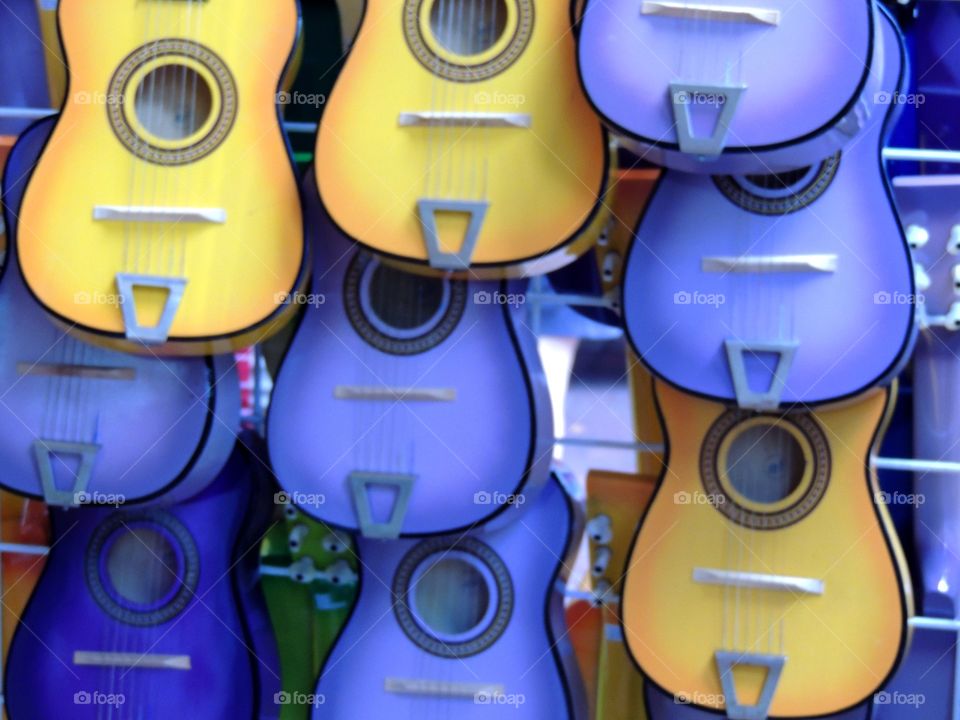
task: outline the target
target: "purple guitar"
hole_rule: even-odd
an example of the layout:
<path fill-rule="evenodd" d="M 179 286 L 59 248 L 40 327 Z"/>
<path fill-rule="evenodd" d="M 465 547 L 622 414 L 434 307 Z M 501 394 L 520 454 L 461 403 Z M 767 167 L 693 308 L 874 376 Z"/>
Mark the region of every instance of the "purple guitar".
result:
<path fill-rule="evenodd" d="M 523 284 L 461 281 L 423 277 L 396 270 L 356 247 L 334 228 L 316 201 L 305 201 L 314 254 L 313 287 L 309 296 L 291 299 L 308 305 L 302 323 L 279 372 L 267 421 L 268 448 L 276 476 L 294 504 L 325 523 L 358 530 L 367 537 L 437 534 L 471 526 L 504 511 L 520 493 L 532 494 L 547 478 L 552 424 L 543 376 L 529 329 L 518 320 L 523 308 Z M 309 172 L 303 198 L 316 197 Z"/>
<path fill-rule="evenodd" d="M 498 529 L 480 528 L 464 534 L 418 540 L 358 540 L 362 570 L 360 598 L 321 672 L 315 698 L 314 720 L 380 720 L 386 718 L 456 718 L 460 720 L 495 718 L 581 720 L 585 704 L 566 634 L 561 591 L 567 564 L 579 538 L 581 523 L 560 481 L 554 477 L 531 505 L 508 511 L 518 517 Z"/>
<path fill-rule="evenodd" d="M 583 86 L 595 107 L 613 129 L 634 140 L 645 159 L 665 166 L 697 173 L 769 172 L 798 167 L 840 150 L 869 120 L 876 104 L 885 102 L 878 90 L 879 77 L 868 69 L 885 54 L 873 0 L 820 0 L 795 3 L 784 0 L 588 0 L 580 32 L 579 65 Z"/>
<path fill-rule="evenodd" d="M 7 708 L 11 720 L 180 717 L 227 720 L 258 717 L 260 664 L 269 654 L 254 655 L 255 640 L 239 607 L 242 579 L 237 577 L 235 547 L 249 548 L 237 541 L 246 526 L 245 515 L 254 502 L 253 460 L 239 446 L 216 481 L 199 495 L 182 504 L 146 509 L 83 508 L 52 511 L 53 545 L 42 576 L 12 639 L 5 680 Z"/>
<path fill-rule="evenodd" d="M 230 454 L 239 420 L 239 386 L 231 357 L 178 359 L 128 355 L 86 344 L 53 325 L 26 289 L 14 253 L 18 213 L 27 177 L 52 128 L 52 121 L 44 121 L 26 131 L 10 154 L 3 183 L 6 224 L 10 236 L 0 289 L 0 462 L 0 486 L 60 506 L 142 501 L 168 492 L 167 501 L 190 496 L 211 482 Z M 111 301 L 107 298 L 78 298 L 78 302 Z"/>
<path fill-rule="evenodd" d="M 909 356 L 916 331 L 913 271 L 908 247 L 891 201 L 891 192 L 878 155 L 894 114 L 893 105 L 886 118 L 873 117 L 863 135 L 847 150 L 812 166 L 776 175 L 711 176 L 665 172 L 640 223 L 626 261 L 623 310 L 628 336 L 633 348 L 657 376 L 687 391 L 749 408 L 767 410 L 791 403 L 818 403 L 851 396 L 892 377 Z M 903 87 L 905 56 L 902 40 L 891 19 L 884 13 L 882 25 L 886 54 L 883 89 L 891 95 Z"/>

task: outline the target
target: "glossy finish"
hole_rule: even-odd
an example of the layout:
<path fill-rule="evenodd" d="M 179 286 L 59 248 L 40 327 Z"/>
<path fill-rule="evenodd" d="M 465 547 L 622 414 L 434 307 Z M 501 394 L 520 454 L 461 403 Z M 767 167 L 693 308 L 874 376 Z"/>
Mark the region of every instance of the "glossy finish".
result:
<path fill-rule="evenodd" d="M 87 487 L 87 502 L 111 502 L 107 496 L 121 497 L 129 503 L 176 489 L 170 500 L 187 498 L 213 480 L 232 450 L 239 416 L 239 387 L 231 358 L 162 359 L 124 354 L 89 345 L 54 326 L 30 296 L 21 278 L 12 242 L 0 285 L 0 315 L 4 342 L 0 342 L 0 425 L 5 428 L 0 443 L 0 463 L 6 469 L 0 481 L 7 488 L 32 497 L 44 495 L 34 445 L 47 449 L 54 442 L 81 442 L 98 446 Z M 18 220 L 23 183 L 53 125 L 45 120 L 25 133 L 11 155 L 3 180 L 7 228 L 15 241 L 23 229 Z M 93 369 L 118 369 L 133 379 L 107 379 L 92 377 L 63 377 L 33 373 L 52 365 L 88 366 Z M 50 463 L 58 489 L 72 492 L 80 472 L 75 455 L 53 456 Z"/>
<path fill-rule="evenodd" d="M 791 507 L 807 507 L 792 523 L 775 529 L 769 520 L 751 529 L 727 517 L 732 498 L 706 490 L 700 460 L 707 434 L 727 408 L 683 394 L 663 383 L 654 384 L 669 440 L 667 467 L 632 547 L 622 601 L 624 631 L 629 650 L 647 677 L 669 695 L 682 694 L 700 706 L 721 710 L 725 700 L 714 655 L 719 650 L 781 654 L 788 657 L 770 709 L 770 717 L 811 717 L 844 711 L 864 701 L 892 674 L 906 648 L 908 618 L 912 611 L 909 576 L 885 506 L 879 501 L 875 474 L 866 470 L 891 408 L 891 390 L 877 389 L 854 401 L 806 417 L 821 428 L 828 446 L 816 455 L 828 474 L 824 492 L 815 505 L 801 505 L 808 495 L 790 496 Z M 695 567 L 815 579 L 825 582 L 822 595 L 726 588 L 692 581 Z M 758 672 L 736 674 L 740 697 L 756 698 L 762 678 Z M 774 481 L 781 463 L 773 445 L 765 465 Z"/>
<path fill-rule="evenodd" d="M 532 496 L 547 479 L 552 423 L 545 383 L 529 327 L 525 324 L 522 283 L 469 282 L 462 286 L 463 314 L 443 341 L 417 354 L 396 355 L 374 347 L 355 328 L 344 306 L 344 282 L 360 252 L 330 224 L 314 201 L 308 209 L 308 226 L 314 253 L 314 281 L 301 324 L 277 376 L 267 422 L 267 438 L 271 461 L 279 482 L 301 509 L 322 521 L 352 530 L 360 527 L 348 480 L 352 472 L 414 475 L 408 510 L 400 531 L 404 534 L 437 534 L 465 528 L 509 509 L 509 496 L 519 493 Z M 408 399 L 351 400 L 334 397 L 337 387 L 429 389 L 453 391 L 453 400 L 427 402 Z M 394 507 L 394 494 L 374 491 L 371 498 L 375 519 L 387 519 Z M 395 298 L 396 303 L 416 306 L 420 300 Z"/>
<path fill-rule="evenodd" d="M 239 595 L 243 582 L 236 576 L 237 552 L 248 550 L 237 539 L 245 530 L 245 516 L 252 501 L 252 459 L 238 449 L 217 481 L 193 501 L 156 510 L 89 508 L 53 511 L 54 549 L 15 636 L 6 673 L 7 702 L 11 720 L 45 717 L 79 720 L 119 716 L 135 717 L 174 716 L 229 720 L 260 717 L 253 711 L 260 701 L 257 676 L 265 656 L 254 657 L 254 644 L 247 629 L 251 621 L 242 617 Z M 113 619 L 94 598 L 90 590 L 109 576 L 100 561 L 97 581 L 85 576 L 90 545 L 101 527 L 118 524 L 120 536 L 129 528 L 153 527 L 154 512 L 168 518 L 184 529 L 196 553 L 195 586 L 191 587 L 182 568 L 192 566 L 179 554 L 187 546 L 174 542 L 177 558 L 163 563 L 173 578 L 155 578 L 158 584 L 172 583 L 171 596 L 183 592 L 185 600 L 180 612 L 154 625 L 135 625 Z M 90 651 L 189 656 L 190 670 L 80 666 L 73 662 L 75 651 Z M 120 566 L 128 578 L 145 576 L 145 566 Z"/>
<path fill-rule="evenodd" d="M 882 108 L 876 109 L 879 78 L 866 72 L 875 59 L 883 59 L 883 44 L 875 32 L 876 21 L 873 0 L 820 0 L 797 6 L 785 0 L 757 2 L 718 0 L 700 4 L 717 8 L 756 7 L 781 13 L 778 26 L 708 19 L 703 11 L 685 19 L 643 13 L 646 5 L 683 5 L 688 3 L 651 3 L 638 0 L 589 0 L 583 18 L 579 44 L 579 64 L 583 84 L 593 104 L 612 127 L 633 139 L 645 160 L 686 171 L 702 173 L 759 172 L 796 167 L 832 154 L 849 142 Z M 671 86 L 676 82 L 701 86 L 742 86 L 746 87 L 735 109 L 722 155 L 705 156 L 680 150 Z M 705 88 L 702 101 L 681 105 L 692 116 L 695 136 L 709 136 L 725 103 Z"/>
<path fill-rule="evenodd" d="M 118 295 L 117 273 L 183 277 L 187 286 L 166 342 L 150 349 L 164 353 L 202 354 L 222 352 L 262 339 L 282 327 L 283 309 L 275 298 L 299 286 L 304 277 L 303 232 L 294 172 L 277 116 L 276 93 L 299 26 L 297 2 L 285 0 L 243 9 L 220 3 L 138 3 L 119 11 L 110 0 L 67 0 L 59 6 L 59 23 L 70 73 L 68 97 L 49 144 L 29 183 L 23 205 L 19 258 L 27 284 L 46 309 L 71 329 L 129 349 L 145 352 L 140 343 L 126 340 L 121 307 L 108 299 Z M 221 141 L 202 156 L 203 127 L 183 142 L 150 140 L 157 147 L 183 148 L 195 160 L 180 164 L 143 160 L 118 139 L 124 132 L 111 124 L 110 113 L 118 107 L 135 132 L 148 138 L 136 117 L 151 125 L 153 111 L 131 109 L 153 99 L 153 80 L 145 80 L 144 98 L 134 98 L 136 74 L 122 90 L 110 86 L 126 59 L 143 47 L 145 67 L 157 61 L 156 38 L 176 38 L 203 46 L 222 61 L 219 79 L 226 89 L 212 91 L 210 118 L 227 123 Z M 227 215 L 224 224 L 107 222 L 94 220 L 94 206 L 191 207 L 223 209 Z M 141 322 L 153 326 L 167 300 L 164 292 L 136 293 Z M 173 65 L 169 102 L 185 105 L 182 64 Z M 103 18 L 110 16 L 110 32 L 103 32 Z M 190 117 L 204 118 L 203 108 Z"/>
<path fill-rule="evenodd" d="M 808 206 L 786 215 L 763 215 L 747 211 L 725 197 L 712 177 L 666 171 L 639 225 L 627 259 L 624 284 L 624 314 L 628 336 L 635 351 L 657 376 L 681 388 L 714 399 L 729 401 L 737 396 L 725 349 L 725 341 L 797 343 L 797 349 L 782 395 L 782 403 L 819 403 L 850 396 L 893 378 L 908 358 L 916 330 L 914 280 L 909 251 L 891 200 L 891 192 L 878 155 L 894 113 L 885 118 L 873 117 L 868 129 L 842 156 L 831 185 Z M 837 257 L 836 272 L 703 272 L 705 257 L 782 256 L 792 255 L 829 255 Z M 884 88 L 891 93 L 903 87 L 904 56 L 902 42 L 888 17 L 884 15 L 886 58 Z M 767 389 L 776 363 L 762 355 L 746 363 L 750 387 Z"/>
<path fill-rule="evenodd" d="M 505 32 L 489 53 L 458 54 L 441 52 L 434 61 L 417 59 L 408 36 L 418 37 L 407 17 L 423 17 L 434 5 L 433 0 L 370 0 L 351 52 L 326 105 L 318 138 L 316 171 L 322 199 L 335 223 L 364 246 L 422 266 L 429 256 L 417 212 L 418 200 L 427 197 L 490 202 L 470 268 L 508 272 L 503 266 L 523 266 L 537 258 L 536 271 L 542 273 L 574 260 L 577 254 L 563 249 L 590 223 L 606 180 L 606 143 L 600 124 L 577 86 L 574 41 L 569 4 L 552 0 L 506 0 Z M 523 113 L 530 118 L 530 128 L 436 127 L 400 127 L 401 112 Z M 462 217 L 442 213 L 440 230 L 445 246 L 459 247 L 464 233 Z M 437 2 L 441 19 L 457 8 L 464 19 L 448 17 L 444 23 L 469 28 L 470 5 Z M 445 78 L 463 65 L 495 66 L 499 71 L 467 70 L 468 83 Z M 438 48 L 434 34 L 421 22 L 418 29 L 429 52 Z"/>
<path fill-rule="evenodd" d="M 440 543 L 450 557 L 450 545 L 464 540 L 481 542 L 498 555 L 507 568 L 513 586 L 513 612 L 497 642 L 479 653 L 459 658 L 440 657 L 421 650 L 398 625 L 394 607 L 409 601 L 409 593 L 395 598 L 390 589 L 401 561 L 419 542 L 358 540 L 362 571 L 360 598 L 321 675 L 316 689 L 324 702 L 313 711 L 314 720 L 373 720 L 408 717 L 454 717 L 465 720 L 513 716 L 519 720 L 585 720 L 572 651 L 566 638 L 561 586 L 581 529 L 573 514 L 574 509 L 559 481 L 553 478 L 537 500 L 521 510 L 518 520 L 491 533 L 480 528 Z M 386 692 L 383 685 L 388 678 L 503 685 L 503 698 L 484 701 L 473 697 L 452 698 L 437 694 L 420 696 Z"/>

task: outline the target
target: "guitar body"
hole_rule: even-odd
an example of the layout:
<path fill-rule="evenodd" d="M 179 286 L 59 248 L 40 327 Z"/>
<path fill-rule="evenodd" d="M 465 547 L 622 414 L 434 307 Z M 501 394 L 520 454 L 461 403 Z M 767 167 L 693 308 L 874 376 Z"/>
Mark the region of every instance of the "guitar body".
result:
<path fill-rule="evenodd" d="M 54 543 L 43 574 L 14 637 L 6 670 L 7 705 L 11 720 L 45 717 L 66 717 L 82 720 L 124 713 L 133 717 L 185 716 L 215 719 L 256 718 L 258 662 L 238 600 L 235 549 L 251 499 L 251 461 L 238 450 L 214 485 L 187 503 L 146 510 L 91 508 L 52 511 Z"/>
<path fill-rule="evenodd" d="M 690 703 L 720 711 L 733 698 L 752 707 L 767 689 L 770 717 L 809 717 L 841 712 L 865 700 L 891 675 L 906 647 L 906 622 L 912 610 L 907 570 L 872 473 L 866 469 L 892 405 L 890 389 L 876 389 L 854 401 L 814 413 L 758 414 L 704 401 L 657 382 L 655 389 L 669 440 L 669 462 L 633 545 L 623 595 L 623 621 L 628 648 L 647 678 L 669 694 L 680 694 Z"/>
<path fill-rule="evenodd" d="M 14 632 L 42 573 L 46 559 L 42 554 L 5 551 L 0 556 L 0 588 L 3 594 L 2 623 L 2 659 L 5 666 Z M 35 548 L 50 547 L 50 525 L 47 506 L 43 503 L 0 491 L 0 530 L 3 542 L 31 546 Z"/>
<path fill-rule="evenodd" d="M 301 509 L 325 523 L 383 537 L 453 532 L 509 510 L 514 495 L 533 495 L 547 479 L 552 426 L 545 382 L 529 329 L 517 317 L 524 311 L 522 284 L 425 278 L 385 266 L 337 232 L 316 206 L 308 214 L 314 253 L 314 281 L 301 324 L 277 376 L 267 422 L 267 439 L 272 465 L 282 487 Z"/>
<path fill-rule="evenodd" d="M 511 523 L 491 532 L 481 527 L 458 535 L 420 540 L 381 541 L 358 539 L 358 550 L 362 568 L 359 600 L 320 676 L 316 692 L 325 699 L 310 716 L 316 720 L 374 720 L 405 717 L 454 717 L 465 720 L 507 716 L 525 720 L 585 719 L 574 659 L 567 640 L 560 586 L 565 580 L 566 561 L 580 534 L 572 503 L 558 479 L 552 479 L 539 497 Z"/>
<path fill-rule="evenodd" d="M 442 270 L 524 273 L 528 261 L 542 274 L 576 258 L 564 249 L 587 227 L 598 207 L 607 176 L 606 135 L 577 86 L 574 41 L 569 3 L 538 0 L 468 0 L 368 0 L 359 33 L 325 109 L 318 138 L 316 173 L 322 199 L 335 224 L 365 247 L 411 264 Z"/>
<path fill-rule="evenodd" d="M 589 0 L 583 17 L 579 45 L 579 67 L 586 94 L 608 124 L 634 144 L 644 159 L 683 171 L 705 173 L 762 173 L 799 167 L 837 152 L 863 128 L 878 103 L 878 78 L 870 74 L 871 65 L 882 60 L 885 49 L 873 0 L 834 1 L 824 0 L 796 6 L 785 0 L 745 3 L 735 0 L 701 3 L 618 0 Z"/>
<path fill-rule="evenodd" d="M 640 223 L 627 259 L 624 282 L 624 314 L 629 340 L 638 355 L 658 377 L 688 391 L 716 400 L 745 402 L 748 392 L 764 395 L 757 403 L 818 403 L 853 396 L 896 375 L 909 356 L 917 328 L 914 275 L 909 250 L 892 203 L 891 191 L 878 157 L 890 119 L 874 118 L 862 137 L 844 153 L 805 169 L 777 176 L 711 176 L 665 172 Z M 891 94 L 903 86 L 903 43 L 887 14 L 882 15 L 887 52 L 884 87 Z"/>
<path fill-rule="evenodd" d="M 644 701 L 644 683 L 628 653 L 621 628 L 621 609 L 619 599 L 622 595 L 624 578 L 629 570 L 627 560 L 639 520 L 648 507 L 656 485 L 656 476 L 597 471 L 593 470 L 587 476 L 587 492 L 588 530 L 595 590 L 601 603 L 603 622 L 600 639 L 596 720 L 646 720 Z"/>
<path fill-rule="evenodd" d="M 33 299 L 23 281 L 13 248 L 23 229 L 19 213 L 24 181 L 53 125 L 47 120 L 26 131 L 10 156 L 3 186 L 7 226 L 12 239 L 0 286 L 0 370 L 0 387 L 4 396 L 0 417 L 4 431 L 0 449 L 0 462 L 6 470 L 0 481 L 5 488 L 58 505 L 134 502 L 174 490 L 168 501 L 189 497 L 214 479 L 230 454 L 239 417 L 239 386 L 230 357 L 168 359 L 130 355 L 84 343 L 53 324 Z"/>
<path fill-rule="evenodd" d="M 286 0 L 240 9 L 228 2 L 135 3 L 121 9 L 108 0 L 69 0 L 59 5 L 59 25 L 70 70 L 69 96 L 23 200 L 19 263 L 30 291 L 51 315 L 73 331 L 128 350 L 191 354 L 223 352 L 261 340 L 281 326 L 284 309 L 275 298 L 303 284 L 305 276 L 301 211 L 290 156 L 278 121 L 276 94 L 299 27 L 297 2 Z M 110 32 L 103 31 L 105 17 L 110 17 Z"/>

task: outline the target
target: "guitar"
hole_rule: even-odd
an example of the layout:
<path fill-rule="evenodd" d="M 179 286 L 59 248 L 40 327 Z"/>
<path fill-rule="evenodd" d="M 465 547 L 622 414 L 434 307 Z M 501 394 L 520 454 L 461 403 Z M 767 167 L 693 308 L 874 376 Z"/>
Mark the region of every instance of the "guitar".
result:
<path fill-rule="evenodd" d="M 0 477 L 0 486 L 54 505 L 115 504 L 149 499 L 168 492 L 167 501 L 189 497 L 214 479 L 231 452 L 239 416 L 239 383 L 230 357 L 167 359 L 129 355 L 87 344 L 53 325 L 32 299 L 20 273 L 15 250 L 22 227 L 20 216 L 23 182 L 50 133 L 53 122 L 47 119 L 26 130 L 10 155 L 3 181 L 4 213 L 11 240 L 0 284 L 0 419 L 4 432 L 0 447 L 0 462 L 6 470 Z"/>
<path fill-rule="evenodd" d="M 307 304 L 302 321 L 278 372 L 267 419 L 267 443 L 274 473 L 294 504 L 318 520 L 371 537 L 449 533 L 513 510 L 546 482 L 552 441 L 552 422 L 545 381 L 529 328 L 519 320 L 524 310 L 523 283 L 464 281 L 426 277 L 400 271 L 350 242 L 331 225 L 316 201 L 308 206 L 308 232 L 313 243 L 314 279 L 310 294 L 289 299 L 292 304 Z M 313 178 L 306 178 L 303 196 L 311 197 Z M 318 418 L 337 419 L 318 426 Z"/>
<path fill-rule="evenodd" d="M 0 614 L 0 625 L 2 629 L 2 652 L 0 658 L 5 667 L 14 631 L 39 579 L 45 563 L 45 548 L 49 547 L 50 526 L 47 507 L 42 503 L 0 491 L 0 532 L 4 546 L 0 551 L 0 590 L 2 594 L 2 610 Z M 5 710 L 2 716 L 7 717 Z"/>
<path fill-rule="evenodd" d="M 311 708 L 303 700 L 313 693 L 319 671 L 350 613 L 357 594 L 357 562 L 352 539 L 313 520 L 289 504 L 283 506 L 284 520 L 271 529 L 261 545 L 261 583 L 280 653 L 282 689 L 276 700 L 280 706 L 280 720 L 307 720 Z"/>
<path fill-rule="evenodd" d="M 299 28 L 297 3 L 286 0 L 241 9 L 231 3 L 205 1 L 126 3 L 120 7 L 112 0 L 64 0 L 58 8 L 59 26 L 70 71 L 68 96 L 57 125 L 29 182 L 23 202 L 18 252 L 21 270 L 32 295 L 64 326 L 88 339 L 130 351 L 200 355 L 231 350 L 265 339 L 288 319 L 290 309 L 275 298 L 303 286 L 306 277 L 301 214 L 292 162 L 278 119 L 277 90 Z"/>
<path fill-rule="evenodd" d="M 596 720 L 645 720 L 644 683 L 630 659 L 621 629 L 620 599 L 625 575 L 631 570 L 627 565 L 631 541 L 635 534 L 638 522 L 648 506 L 656 484 L 656 476 L 650 476 L 598 471 L 591 471 L 587 478 L 587 536 L 590 542 L 591 568 L 595 591 L 603 613 L 603 624 L 600 642 Z"/>
<path fill-rule="evenodd" d="M 317 183 L 328 213 L 345 234 L 370 249 L 420 269 L 482 273 L 484 277 L 547 272 L 575 259 L 577 251 L 569 249 L 598 210 L 608 174 L 605 132 L 577 86 L 570 4 L 543 0 L 370 0 L 349 57 L 325 106 L 317 143 Z"/>
<path fill-rule="evenodd" d="M 960 250 L 960 177 L 939 175 L 899 176 L 894 181 L 895 196 L 907 234 L 914 251 L 925 324 L 919 336 L 913 363 L 913 444 L 915 457 L 928 460 L 954 462 L 960 459 L 955 443 L 960 434 L 960 420 L 953 401 L 960 386 L 960 336 L 960 265 L 956 257 Z M 923 617 L 952 621 L 960 619 L 960 565 L 957 558 L 960 536 L 957 512 L 960 502 L 957 474 L 916 472 L 910 494 L 882 494 L 884 501 L 909 504 L 913 521 L 913 540 L 919 577 L 920 607 Z M 925 717 L 948 717 L 955 702 L 956 634 L 942 629 L 922 625 L 914 629 L 909 652 L 896 675 L 878 695 L 873 720 L 905 720 L 918 715 L 917 702 L 922 702 Z"/>
<path fill-rule="evenodd" d="M 253 493 L 252 460 L 239 448 L 214 484 L 188 502 L 143 510 L 86 507 L 74 510 L 52 509 L 53 545 L 42 576 L 15 633 L 6 670 L 7 705 L 11 720 L 59 716 L 81 720 L 112 716 L 143 717 L 178 715 L 214 720 L 259 717 L 258 677 L 266 653 L 255 653 L 248 627 L 254 622 L 240 611 L 237 553 L 246 550 L 237 538 L 246 529 L 244 517 L 257 500 Z"/>
<path fill-rule="evenodd" d="M 895 394 L 888 388 L 877 388 L 852 401 L 813 412 L 757 413 L 702 400 L 659 382 L 653 383 L 669 444 L 667 466 L 633 544 L 622 599 L 624 635 L 629 651 L 647 678 L 663 691 L 693 705 L 726 712 L 728 718 L 807 717 L 842 712 L 866 699 L 892 674 L 907 646 L 907 621 L 913 609 L 907 568 L 869 463 L 888 420 Z"/>
<path fill-rule="evenodd" d="M 479 528 L 455 535 L 418 540 L 358 540 L 361 574 L 359 600 L 319 677 L 312 719 L 363 720 L 408 717 L 454 717 L 466 720 L 510 716 L 582 720 L 585 716 L 574 660 L 565 635 L 562 587 L 580 529 L 572 502 L 555 476 L 537 499 L 523 510 L 522 519 L 494 530 Z"/>
<path fill-rule="evenodd" d="M 579 43 L 579 69 L 585 91 L 602 118 L 648 161 L 692 173 L 766 173 L 800 167 L 840 151 L 864 126 L 883 99 L 871 65 L 882 61 L 886 48 L 873 0 L 805 2 L 801 7 L 782 0 L 745 3 L 740 0 L 714 0 L 694 2 L 683 0 L 589 0 L 583 17 Z"/>
<path fill-rule="evenodd" d="M 878 156 L 899 105 L 892 104 L 885 120 L 875 116 L 863 134 L 847 151 L 800 170 L 769 176 L 705 176 L 666 171 L 640 224 L 627 258 L 624 282 L 624 314 L 629 343 L 656 376 L 689 392 L 755 409 L 770 409 L 793 403 L 815 404 L 856 395 L 895 376 L 909 358 L 917 328 L 914 278 L 909 250 L 893 206 L 891 190 Z M 883 89 L 892 95 L 904 87 L 906 61 L 903 40 L 886 11 L 881 24 L 885 54 Z"/>

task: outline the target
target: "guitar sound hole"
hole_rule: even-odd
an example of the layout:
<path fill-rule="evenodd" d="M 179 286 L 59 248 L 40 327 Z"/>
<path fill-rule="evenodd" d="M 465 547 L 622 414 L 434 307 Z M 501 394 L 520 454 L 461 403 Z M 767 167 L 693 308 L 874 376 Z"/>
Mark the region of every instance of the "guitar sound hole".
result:
<path fill-rule="evenodd" d="M 443 303 L 444 293 L 443 281 L 421 277 L 406 273 L 386 265 L 378 264 L 374 270 L 370 283 L 370 308 L 386 326 L 402 330 L 409 330 L 422 327 L 433 318 Z"/>
<path fill-rule="evenodd" d="M 805 470 L 805 460 L 800 445 L 792 435 L 781 427 L 769 425 L 755 425 L 740 433 L 731 444 L 727 460 L 728 481 L 737 492 L 750 501 L 761 504 L 773 504 L 785 499 L 795 492 L 802 482 Z"/>
<path fill-rule="evenodd" d="M 494 46 L 506 30 L 508 11 L 505 0 L 435 0 L 430 13 L 431 30 L 439 44 L 453 54 L 467 56 L 478 55 L 488 50 Z"/>
<path fill-rule="evenodd" d="M 737 176 L 731 175 L 717 176 L 713 178 L 716 186 L 727 199 L 748 212 L 768 216 L 781 216 L 800 211 L 817 201 L 832 183 L 839 168 L 841 157 L 838 153 L 817 166 L 806 167 L 774 174 Z"/>
<path fill-rule="evenodd" d="M 414 590 L 414 603 L 418 615 L 438 636 L 447 637 L 465 634 L 477 627 L 485 617 L 490 603 L 490 591 L 483 575 L 471 563 L 455 558 L 445 558 L 435 563 L 420 575 Z"/>
<path fill-rule="evenodd" d="M 393 580 L 394 610 L 399 625 L 409 640 L 428 653 L 444 658 L 463 658 L 482 652 L 496 643 L 507 627 L 512 615 L 514 599 L 512 580 L 504 562 L 491 547 L 471 537 L 461 537 L 455 540 L 440 538 L 423 541 L 413 546 L 399 563 Z"/>
<path fill-rule="evenodd" d="M 138 120 L 150 134 L 167 141 L 179 141 L 189 138 L 199 131 L 207 121 L 212 110 L 213 100 L 211 89 L 198 72 L 184 65 L 168 64 L 157 68 L 146 74 L 137 88 L 135 100 L 135 110 Z"/>
<path fill-rule="evenodd" d="M 353 328 L 364 341 L 381 352 L 397 355 L 413 355 L 429 351 L 443 342 L 451 335 L 461 320 L 466 304 L 466 283 L 425 277 L 407 273 L 379 262 L 373 255 L 359 251 L 352 260 L 343 284 L 343 301 L 345 310 Z"/>
<path fill-rule="evenodd" d="M 732 408 L 718 417 L 703 440 L 700 453 L 700 475 L 704 493 L 715 510 L 736 524 L 753 529 L 770 531 L 788 527 L 812 513 L 826 492 L 831 477 L 831 452 L 826 436 L 816 419 L 810 413 L 798 412 L 783 415 L 761 414 Z"/>
<path fill-rule="evenodd" d="M 110 513 L 93 533 L 85 555 L 84 572 L 88 589 L 98 606 L 109 616 L 123 623 L 141 627 L 161 624 L 179 615 L 194 597 L 199 579 L 199 553 L 189 530 L 173 515 L 159 510 L 133 514 L 118 512 Z"/>
<path fill-rule="evenodd" d="M 118 537 L 111 546 L 106 562 L 106 572 L 113 590 L 124 599 L 136 605 L 147 607 L 155 605 L 167 597 L 177 581 L 177 554 L 171 543 L 159 532 L 146 528 L 136 528 Z"/>

